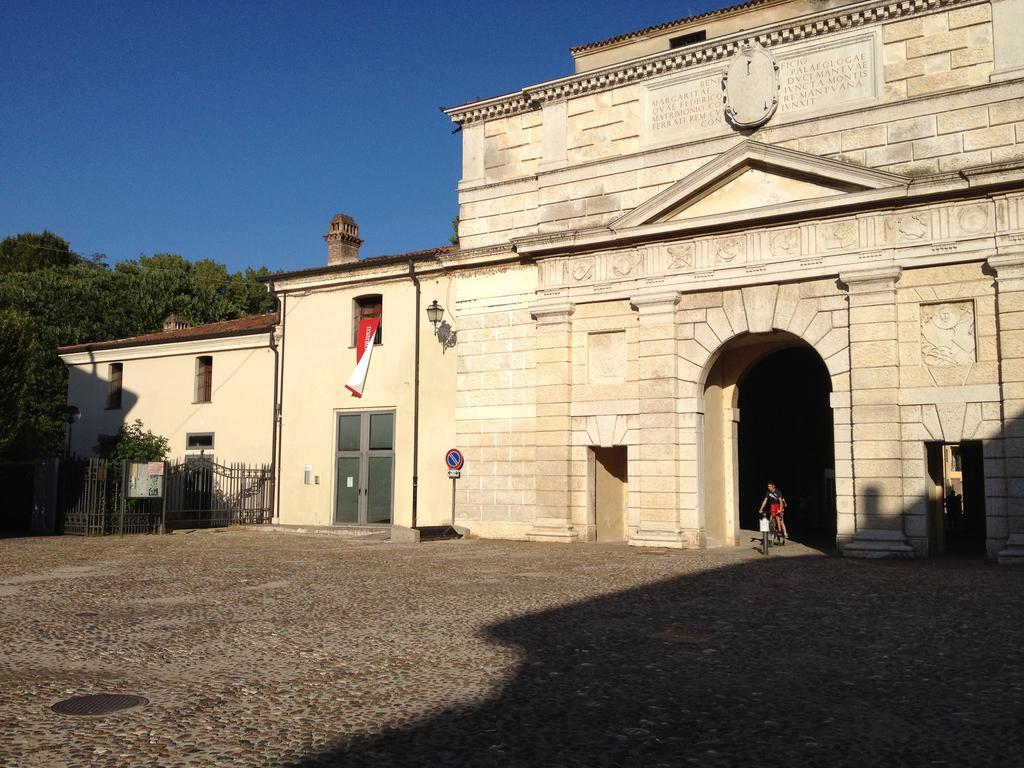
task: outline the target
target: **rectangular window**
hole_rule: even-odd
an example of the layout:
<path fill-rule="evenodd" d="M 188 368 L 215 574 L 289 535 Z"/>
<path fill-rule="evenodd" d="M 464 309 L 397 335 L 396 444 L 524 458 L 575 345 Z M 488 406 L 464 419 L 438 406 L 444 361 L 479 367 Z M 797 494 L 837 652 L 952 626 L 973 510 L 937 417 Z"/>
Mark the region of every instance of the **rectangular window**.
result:
<path fill-rule="evenodd" d="M 214 447 L 214 433 L 187 433 L 186 438 L 186 450 L 212 450 Z"/>
<path fill-rule="evenodd" d="M 195 389 L 194 402 L 199 403 L 204 403 L 211 402 L 212 396 L 212 371 L 213 363 L 212 356 L 201 356 L 196 358 L 196 364 Z"/>
<path fill-rule="evenodd" d="M 683 47 L 697 43 L 702 42 L 706 40 L 706 30 L 701 30 L 694 32 L 669 39 L 670 49 L 674 49 Z"/>
<path fill-rule="evenodd" d="M 378 318 L 381 320 L 374 339 L 374 344 L 382 344 L 382 295 L 368 295 L 355 298 L 352 306 L 354 311 L 353 320 L 352 343 L 355 347 L 360 323 L 363 320 Z"/>
<path fill-rule="evenodd" d="M 114 363 L 109 366 L 108 381 L 108 388 L 106 409 L 122 409 L 122 401 L 123 363 Z"/>

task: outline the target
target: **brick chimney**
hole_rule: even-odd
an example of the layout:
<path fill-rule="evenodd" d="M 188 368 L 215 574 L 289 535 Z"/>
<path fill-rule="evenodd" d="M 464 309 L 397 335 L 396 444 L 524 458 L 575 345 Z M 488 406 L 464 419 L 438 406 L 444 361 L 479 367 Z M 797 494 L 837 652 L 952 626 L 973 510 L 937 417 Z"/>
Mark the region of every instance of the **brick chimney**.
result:
<path fill-rule="evenodd" d="M 194 326 L 188 319 L 176 314 L 170 314 L 163 322 L 163 332 L 186 329 Z"/>
<path fill-rule="evenodd" d="M 349 215 L 339 213 L 332 218 L 329 224 L 329 230 L 324 239 L 328 245 L 328 265 L 356 263 L 359 256 L 359 248 L 363 241 L 358 236 L 358 227 L 355 221 Z"/>

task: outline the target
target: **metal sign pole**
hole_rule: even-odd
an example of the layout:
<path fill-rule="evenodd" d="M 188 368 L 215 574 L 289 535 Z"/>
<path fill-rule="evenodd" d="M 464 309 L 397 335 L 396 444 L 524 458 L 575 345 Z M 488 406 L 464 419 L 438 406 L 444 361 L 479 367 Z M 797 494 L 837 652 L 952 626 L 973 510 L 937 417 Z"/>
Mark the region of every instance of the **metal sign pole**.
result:
<path fill-rule="evenodd" d="M 453 477 L 452 480 L 452 491 L 451 514 L 451 525 L 454 529 L 455 526 L 456 512 L 456 488 L 457 478 Z"/>
<path fill-rule="evenodd" d="M 166 521 L 167 493 L 166 480 L 168 476 L 168 472 L 167 471 L 168 465 L 166 461 L 163 462 L 163 469 L 161 501 L 161 514 L 160 533 L 161 535 L 166 533 Z"/>

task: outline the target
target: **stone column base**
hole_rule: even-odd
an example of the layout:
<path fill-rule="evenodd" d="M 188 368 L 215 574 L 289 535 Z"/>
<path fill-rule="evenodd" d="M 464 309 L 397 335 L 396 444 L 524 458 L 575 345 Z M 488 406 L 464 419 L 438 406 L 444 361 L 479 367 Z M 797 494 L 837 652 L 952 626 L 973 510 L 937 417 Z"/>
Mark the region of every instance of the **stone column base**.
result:
<path fill-rule="evenodd" d="M 875 529 L 859 530 L 850 540 L 842 544 L 842 555 L 851 557 L 872 558 L 888 558 L 892 557 L 911 558 L 915 556 L 915 550 L 908 542 L 904 532 Z"/>
<path fill-rule="evenodd" d="M 1024 534 L 1017 533 L 1009 536 L 1005 546 L 997 555 L 999 565 L 1013 565 L 1024 566 Z"/>
<path fill-rule="evenodd" d="M 693 529 L 667 529 L 647 528 L 642 526 L 630 531 L 628 545 L 633 546 L 660 547 L 682 549 L 704 549 L 707 545 L 706 538 L 703 530 Z"/>
<path fill-rule="evenodd" d="M 569 543 L 577 541 L 579 537 L 571 522 L 563 519 L 541 518 L 535 520 L 533 525 L 526 533 L 526 539 L 530 541 Z"/>

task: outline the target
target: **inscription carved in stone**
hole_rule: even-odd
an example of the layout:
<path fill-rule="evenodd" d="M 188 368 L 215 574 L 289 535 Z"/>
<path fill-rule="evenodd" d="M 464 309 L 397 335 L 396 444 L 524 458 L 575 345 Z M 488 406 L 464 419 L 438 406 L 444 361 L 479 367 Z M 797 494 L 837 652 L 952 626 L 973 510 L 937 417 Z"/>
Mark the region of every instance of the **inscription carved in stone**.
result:
<path fill-rule="evenodd" d="M 760 67 L 756 58 L 750 60 L 749 81 L 743 48 L 732 61 L 727 74 L 711 66 L 695 73 L 670 76 L 641 85 L 641 141 L 646 146 L 661 146 L 728 133 L 731 122 L 734 127 L 755 127 L 770 119 L 779 122 L 848 110 L 880 102 L 882 95 L 879 34 L 877 30 L 836 36 L 827 42 L 772 45 L 771 54 L 761 49 L 771 66 L 771 73 L 755 74 L 755 67 Z M 723 87 L 727 101 L 723 105 Z"/>
<path fill-rule="evenodd" d="M 778 105 L 779 81 L 779 65 L 765 49 L 755 41 L 742 46 L 724 76 L 722 85 L 725 95 L 725 114 L 730 123 L 739 128 L 755 128 L 767 122 L 775 112 Z"/>
<path fill-rule="evenodd" d="M 711 134 L 726 127 L 723 117 L 720 75 L 711 73 L 696 77 L 675 78 L 651 87 L 646 91 L 646 140 L 656 143 L 677 138 L 691 138 Z"/>
<path fill-rule="evenodd" d="M 780 62 L 780 112 L 794 112 L 817 111 L 834 106 L 848 106 L 852 103 L 870 100 L 875 96 L 874 70 L 876 66 L 874 45 L 870 37 L 840 45 L 813 49 L 801 54 L 784 58 Z"/>
<path fill-rule="evenodd" d="M 929 366 L 942 367 L 968 365 L 975 362 L 975 349 L 974 314 L 973 303 L 968 301 L 921 306 L 921 333 L 922 355 L 924 363 Z"/>

